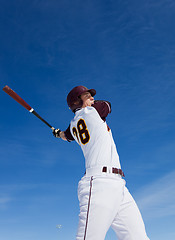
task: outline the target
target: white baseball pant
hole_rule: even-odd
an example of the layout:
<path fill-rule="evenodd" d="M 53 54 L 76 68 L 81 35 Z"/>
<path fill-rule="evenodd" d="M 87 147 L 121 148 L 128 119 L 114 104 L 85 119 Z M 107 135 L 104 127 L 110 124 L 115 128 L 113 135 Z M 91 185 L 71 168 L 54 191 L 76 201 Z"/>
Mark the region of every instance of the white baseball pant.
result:
<path fill-rule="evenodd" d="M 134 200 L 129 192 L 125 186 L 125 180 L 121 178 L 121 176 L 117 174 L 101 173 L 100 175 L 91 177 L 85 175 L 80 181 L 78 187 L 78 194 L 80 209 L 78 230 L 76 240 L 104 240 L 107 232 L 110 227 L 115 231 L 118 240 L 149 240 L 146 234 L 145 227 L 139 210 Z"/>

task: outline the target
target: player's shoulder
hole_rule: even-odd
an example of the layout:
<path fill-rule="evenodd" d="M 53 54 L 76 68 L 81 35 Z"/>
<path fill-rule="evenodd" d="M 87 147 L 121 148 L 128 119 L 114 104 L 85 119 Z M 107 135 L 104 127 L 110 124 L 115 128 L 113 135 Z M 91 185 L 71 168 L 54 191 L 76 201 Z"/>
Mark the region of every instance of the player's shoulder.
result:
<path fill-rule="evenodd" d="M 79 109 L 81 110 L 76 111 L 75 115 L 75 119 L 77 116 L 85 115 L 83 114 L 88 114 L 96 111 L 94 107 L 92 106 L 88 106 L 84 108 Z"/>
<path fill-rule="evenodd" d="M 104 109 L 110 113 L 111 111 L 111 103 L 109 101 L 103 100 L 95 100 L 93 105 L 92 105 L 97 111 L 104 110 Z"/>
<path fill-rule="evenodd" d="M 111 103 L 109 101 L 101 100 L 96 100 L 92 106 L 94 107 L 102 119 L 105 121 L 107 116 L 108 116 L 109 113 L 111 113 Z"/>
<path fill-rule="evenodd" d="M 89 116 L 94 116 L 99 117 L 99 113 L 98 113 L 97 109 L 92 106 L 88 106 L 84 108 L 83 113 L 85 115 L 88 117 Z"/>
<path fill-rule="evenodd" d="M 81 109 L 75 112 L 75 116 L 74 117 L 71 121 L 72 124 L 74 124 L 82 118 L 82 119 L 86 119 L 97 118 L 99 117 L 99 115 L 97 111 L 94 107 L 90 106 L 88 106 L 86 107 Z"/>

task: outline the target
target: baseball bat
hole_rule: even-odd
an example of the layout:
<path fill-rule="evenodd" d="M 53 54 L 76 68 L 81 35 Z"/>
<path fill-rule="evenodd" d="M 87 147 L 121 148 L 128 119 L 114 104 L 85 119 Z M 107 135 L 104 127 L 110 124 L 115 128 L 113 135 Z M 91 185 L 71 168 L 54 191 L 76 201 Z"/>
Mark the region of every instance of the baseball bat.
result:
<path fill-rule="evenodd" d="M 53 130 L 55 129 L 55 128 L 51 126 L 48 122 L 41 117 L 30 105 L 26 102 L 15 92 L 8 86 L 7 85 L 3 88 L 3 92 L 4 91 L 15 100 L 25 108 L 31 113 L 32 113 L 42 121 Z"/>

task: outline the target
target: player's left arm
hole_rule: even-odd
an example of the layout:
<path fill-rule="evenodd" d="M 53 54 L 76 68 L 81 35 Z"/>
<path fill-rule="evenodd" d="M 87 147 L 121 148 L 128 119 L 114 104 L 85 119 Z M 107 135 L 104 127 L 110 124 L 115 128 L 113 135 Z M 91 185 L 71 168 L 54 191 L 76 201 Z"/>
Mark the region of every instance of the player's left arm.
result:
<path fill-rule="evenodd" d="M 70 131 L 70 124 L 67 129 L 64 131 L 59 130 L 61 129 L 57 129 L 53 130 L 53 135 L 58 138 L 61 138 L 62 140 L 70 142 L 74 140 L 74 137 L 73 139 L 72 135 Z"/>
<path fill-rule="evenodd" d="M 65 133 L 66 132 L 62 131 L 60 133 L 60 138 L 65 141 L 67 141 L 67 139 L 65 135 Z"/>
<path fill-rule="evenodd" d="M 52 131 L 54 136 L 57 138 L 61 138 L 63 140 L 67 140 L 65 136 L 64 131 L 62 131 L 59 129 L 55 129 Z"/>

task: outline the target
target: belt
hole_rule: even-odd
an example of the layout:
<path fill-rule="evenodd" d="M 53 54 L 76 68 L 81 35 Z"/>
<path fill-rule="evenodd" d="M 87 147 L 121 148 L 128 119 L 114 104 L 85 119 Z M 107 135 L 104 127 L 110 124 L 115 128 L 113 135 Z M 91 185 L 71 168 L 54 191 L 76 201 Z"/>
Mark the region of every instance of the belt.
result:
<path fill-rule="evenodd" d="M 117 168 L 112 167 L 112 173 L 121 175 L 122 177 L 126 177 L 125 176 L 122 170 Z M 103 167 L 102 172 L 108 172 L 108 167 Z"/>
<path fill-rule="evenodd" d="M 97 175 L 101 174 L 102 172 L 107 173 L 117 174 L 123 177 L 125 177 L 125 176 L 122 170 L 117 168 L 104 166 L 105 167 L 100 167 L 90 168 L 86 169 L 86 173 L 85 171 L 86 176 L 90 176 Z"/>

